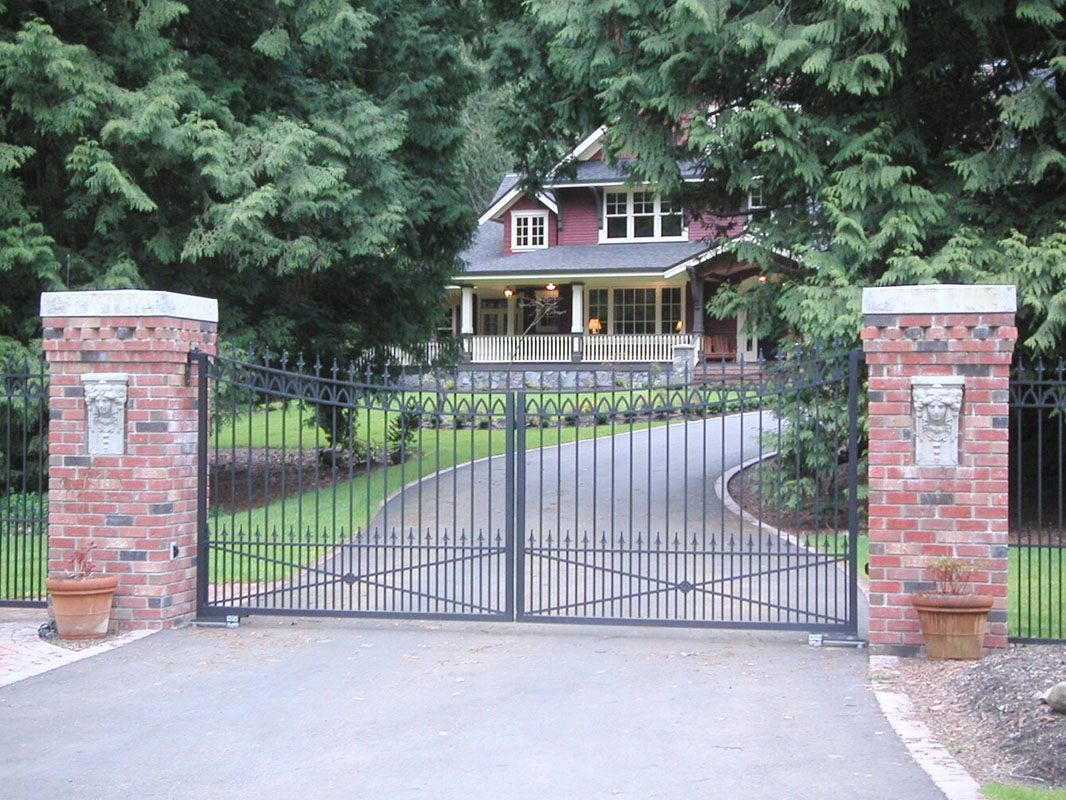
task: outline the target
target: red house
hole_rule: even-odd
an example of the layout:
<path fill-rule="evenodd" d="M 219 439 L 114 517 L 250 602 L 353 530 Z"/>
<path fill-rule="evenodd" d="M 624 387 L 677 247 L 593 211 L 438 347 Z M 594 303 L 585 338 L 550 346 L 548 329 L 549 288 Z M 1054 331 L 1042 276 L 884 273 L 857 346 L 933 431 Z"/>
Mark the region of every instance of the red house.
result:
<path fill-rule="evenodd" d="M 572 177 L 550 176 L 541 192 L 532 195 L 518 188 L 519 175 L 507 175 L 481 218 L 475 240 L 462 256 L 467 268 L 449 289 L 452 332 L 462 337 L 470 361 L 477 363 L 537 362 L 668 362 L 677 344 L 696 345 L 696 357 L 754 360 L 758 357 L 758 340 L 745 331 L 745 318 L 715 319 L 704 314 L 704 300 L 720 282 L 741 280 L 758 274 L 757 266 L 738 261 L 713 242 L 721 236 L 744 236 L 744 214 L 730 221 L 700 219 L 658 196 L 649 188 L 627 182 L 625 159 L 605 163 L 602 150 L 605 128 L 600 128 L 579 144 L 564 161 L 574 161 Z M 751 208 L 759 207 L 759 198 L 753 196 Z"/>

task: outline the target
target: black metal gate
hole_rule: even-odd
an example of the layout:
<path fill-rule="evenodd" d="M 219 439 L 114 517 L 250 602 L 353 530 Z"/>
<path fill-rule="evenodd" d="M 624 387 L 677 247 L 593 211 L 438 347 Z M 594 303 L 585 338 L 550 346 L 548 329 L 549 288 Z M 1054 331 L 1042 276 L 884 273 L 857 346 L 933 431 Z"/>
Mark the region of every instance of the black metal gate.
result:
<path fill-rule="evenodd" d="M 257 363 L 193 354 L 201 380 L 199 615 L 279 613 L 792 628 L 855 633 L 857 613 L 857 351 L 745 368 L 724 367 L 714 379 L 667 375 L 659 370 L 504 371 L 381 376 L 282 360 Z"/>

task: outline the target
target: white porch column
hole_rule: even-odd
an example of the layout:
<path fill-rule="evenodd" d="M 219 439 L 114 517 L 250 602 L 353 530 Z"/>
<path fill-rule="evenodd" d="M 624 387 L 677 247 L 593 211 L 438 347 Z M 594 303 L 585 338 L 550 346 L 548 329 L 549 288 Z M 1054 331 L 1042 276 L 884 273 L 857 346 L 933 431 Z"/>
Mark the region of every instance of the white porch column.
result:
<path fill-rule="evenodd" d="M 473 288 L 468 286 L 461 287 L 461 324 L 460 331 L 461 335 L 472 335 L 474 332 L 473 319 Z"/>
<path fill-rule="evenodd" d="M 584 333 L 585 328 L 584 311 L 584 284 L 574 284 L 571 285 L 572 291 L 572 318 L 571 333 L 575 333 L 579 334 Z"/>

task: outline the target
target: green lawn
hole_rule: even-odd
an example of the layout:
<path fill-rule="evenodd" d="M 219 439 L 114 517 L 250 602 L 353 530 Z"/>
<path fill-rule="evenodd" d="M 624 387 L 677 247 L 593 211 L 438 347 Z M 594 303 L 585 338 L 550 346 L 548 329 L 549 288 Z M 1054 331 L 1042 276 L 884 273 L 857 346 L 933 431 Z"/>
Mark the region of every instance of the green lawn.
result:
<path fill-rule="evenodd" d="M 1008 551 L 1008 631 L 1011 636 L 1038 638 L 1066 638 L 1066 548 L 1011 546 Z"/>
<path fill-rule="evenodd" d="M 0 537 L 0 599 L 44 600 L 46 595 L 44 584 L 47 560 L 47 537 L 43 532 L 25 533 L 4 533 Z"/>
<path fill-rule="evenodd" d="M 1018 786 L 1007 786 L 995 783 L 981 785 L 981 790 L 989 800 L 1066 800 L 1066 789 L 1049 789 L 1040 787 Z"/>
<path fill-rule="evenodd" d="M 572 424 L 574 415 L 579 415 L 583 424 L 596 419 L 601 425 L 607 417 L 634 411 L 641 415 L 652 413 L 661 408 L 676 408 L 684 403 L 694 408 L 703 407 L 712 415 L 740 409 L 739 392 L 730 392 L 725 398 L 718 389 L 697 389 L 688 390 L 655 390 L 620 389 L 616 391 L 528 391 L 516 395 L 523 398 L 527 417 L 549 426 Z M 505 412 L 506 393 L 402 391 L 374 398 L 368 404 L 372 408 L 358 410 L 357 436 L 370 434 L 371 441 L 382 442 L 389 423 L 409 403 L 413 403 L 429 417 L 429 411 L 436 408 L 449 425 L 458 415 L 467 427 L 483 426 L 502 419 Z M 221 448 L 244 447 L 262 448 L 270 447 L 325 446 L 326 432 L 309 423 L 312 413 L 308 407 L 295 403 L 284 404 L 276 402 L 258 412 L 225 419 L 211 440 Z"/>

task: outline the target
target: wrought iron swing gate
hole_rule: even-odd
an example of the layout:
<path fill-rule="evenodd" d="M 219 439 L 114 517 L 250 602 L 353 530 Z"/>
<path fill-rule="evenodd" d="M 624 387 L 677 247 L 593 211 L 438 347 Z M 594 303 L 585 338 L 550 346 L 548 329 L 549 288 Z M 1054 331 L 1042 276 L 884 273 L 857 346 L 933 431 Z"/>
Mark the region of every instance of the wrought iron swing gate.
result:
<path fill-rule="evenodd" d="M 528 373 L 495 373 L 491 388 L 456 388 L 458 373 L 372 382 L 367 375 L 280 360 L 255 363 L 192 353 L 200 390 L 198 615 L 208 617 L 262 613 L 788 628 L 851 633 L 856 631 L 857 401 L 859 353 L 792 359 L 778 366 L 721 373 L 721 380 L 671 384 L 656 372 L 545 373 L 534 383 Z M 727 488 L 722 474 L 742 464 L 750 464 Z"/>

